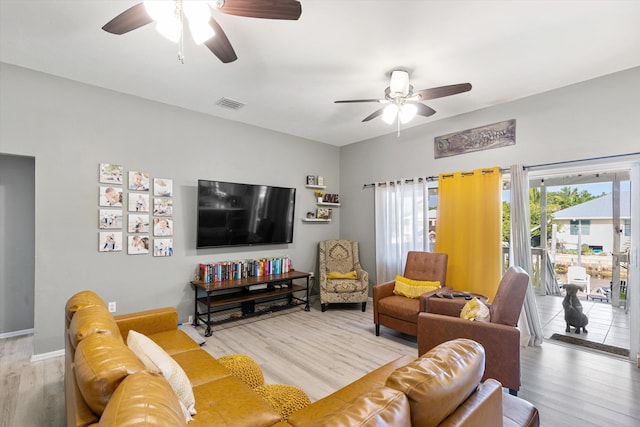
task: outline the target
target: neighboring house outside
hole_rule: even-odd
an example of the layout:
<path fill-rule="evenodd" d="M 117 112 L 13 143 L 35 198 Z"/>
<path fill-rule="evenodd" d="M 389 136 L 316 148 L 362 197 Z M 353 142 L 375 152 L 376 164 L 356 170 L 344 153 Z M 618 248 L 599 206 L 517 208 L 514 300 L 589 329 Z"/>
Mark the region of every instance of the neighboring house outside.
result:
<path fill-rule="evenodd" d="M 556 240 L 558 248 L 563 248 L 569 250 L 577 250 L 579 239 L 582 246 L 586 245 L 596 252 L 612 253 L 613 249 L 613 220 L 612 195 L 611 193 L 586 202 L 553 213 L 553 221 L 557 226 Z M 624 252 L 630 245 L 630 190 L 620 191 L 620 251 Z"/>

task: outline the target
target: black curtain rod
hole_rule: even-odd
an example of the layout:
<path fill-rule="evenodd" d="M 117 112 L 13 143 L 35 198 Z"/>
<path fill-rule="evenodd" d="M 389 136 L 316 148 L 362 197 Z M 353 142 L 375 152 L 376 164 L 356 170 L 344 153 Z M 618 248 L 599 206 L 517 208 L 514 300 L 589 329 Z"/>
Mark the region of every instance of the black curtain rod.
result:
<path fill-rule="evenodd" d="M 626 157 L 635 156 L 640 155 L 640 152 L 631 152 L 633 153 L 619 154 L 613 155 L 571 160 L 565 161 L 547 163 L 531 165 L 527 166 L 523 166 L 523 170 L 542 167 L 563 165 L 582 162 L 603 160 Z M 406 179 L 402 180 L 396 180 L 392 182 L 399 183 L 403 182 L 405 183 L 409 183 L 414 181 L 414 179 Z M 439 176 L 431 176 L 424 178 L 427 181 L 437 181 Z M 368 184 L 364 184 L 362 188 L 370 188 L 375 187 L 375 183 Z M 510 170 L 509 168 L 502 168 L 500 172 L 506 172 Z M 418 179 L 419 182 L 423 180 L 423 177 Z"/>
<path fill-rule="evenodd" d="M 426 177 L 421 177 L 417 179 L 418 182 L 425 181 L 429 182 L 438 180 L 438 176 L 430 176 Z M 391 183 L 394 184 L 406 183 L 410 183 L 415 181 L 416 180 L 411 178 L 409 179 L 404 179 L 392 180 Z M 364 184 L 363 187 L 364 188 L 374 187 L 376 183 L 372 183 L 368 184 Z"/>

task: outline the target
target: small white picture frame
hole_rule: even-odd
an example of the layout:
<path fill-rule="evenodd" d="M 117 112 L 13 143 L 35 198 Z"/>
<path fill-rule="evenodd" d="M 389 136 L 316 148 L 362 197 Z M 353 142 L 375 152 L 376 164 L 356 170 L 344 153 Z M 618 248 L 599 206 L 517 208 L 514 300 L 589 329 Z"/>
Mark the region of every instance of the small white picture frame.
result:
<path fill-rule="evenodd" d="M 149 252 L 149 236 L 144 235 L 133 234 L 128 236 L 128 249 L 127 253 L 131 255 L 148 254 Z"/>
<path fill-rule="evenodd" d="M 123 166 L 107 163 L 99 163 L 99 182 L 102 183 L 116 185 L 122 185 L 123 173 Z"/>
<path fill-rule="evenodd" d="M 150 228 L 150 218 L 148 214 L 142 214 L 137 213 L 133 214 L 128 214 L 128 232 L 133 233 L 148 233 Z"/>
<path fill-rule="evenodd" d="M 153 178 L 153 195 L 159 197 L 173 197 L 173 179 L 157 178 Z"/>
<path fill-rule="evenodd" d="M 150 179 L 150 175 L 148 172 L 134 171 L 129 171 L 128 178 L 128 189 L 134 191 L 149 191 Z"/>
<path fill-rule="evenodd" d="M 108 232 L 99 232 L 99 252 L 113 252 L 122 251 L 122 244 L 123 232 L 106 231 Z"/>
<path fill-rule="evenodd" d="M 99 229 L 121 229 L 123 226 L 123 211 L 120 209 L 99 209 Z"/>
<path fill-rule="evenodd" d="M 153 245 L 153 257 L 168 257 L 173 255 L 173 239 L 169 238 L 159 238 L 161 239 L 155 238 Z"/>
<path fill-rule="evenodd" d="M 141 193 L 128 193 L 128 212 L 149 212 L 149 194 Z"/>
<path fill-rule="evenodd" d="M 155 218 L 153 220 L 154 227 L 153 228 L 153 235 L 157 237 L 173 236 L 173 219 L 170 217 L 161 217 Z"/>
<path fill-rule="evenodd" d="M 173 199 L 166 197 L 155 197 L 154 199 L 153 216 L 172 216 L 173 212 Z"/>
<path fill-rule="evenodd" d="M 99 206 L 115 207 L 119 207 L 123 206 L 123 192 L 122 187 L 108 186 L 100 186 L 99 195 Z"/>

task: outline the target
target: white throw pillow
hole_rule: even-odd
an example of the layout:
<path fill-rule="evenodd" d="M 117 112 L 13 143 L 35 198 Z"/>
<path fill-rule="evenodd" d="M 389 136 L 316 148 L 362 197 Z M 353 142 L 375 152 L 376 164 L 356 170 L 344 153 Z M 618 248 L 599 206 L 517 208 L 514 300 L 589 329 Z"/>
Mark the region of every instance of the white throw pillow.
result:
<path fill-rule="evenodd" d="M 179 364 L 156 343 L 146 336 L 135 331 L 130 330 L 127 339 L 127 345 L 145 365 L 148 370 L 161 373 L 169 383 L 181 402 L 187 409 L 189 414 L 196 415 L 195 404 L 195 400 L 191 384 L 186 374 Z M 186 420 L 190 421 L 191 417 Z"/>

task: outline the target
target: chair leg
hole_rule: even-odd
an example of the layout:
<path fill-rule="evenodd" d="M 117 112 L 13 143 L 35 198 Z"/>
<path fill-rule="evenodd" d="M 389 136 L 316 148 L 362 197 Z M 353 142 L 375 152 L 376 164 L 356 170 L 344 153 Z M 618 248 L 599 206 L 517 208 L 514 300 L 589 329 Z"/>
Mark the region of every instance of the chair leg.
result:
<path fill-rule="evenodd" d="M 380 334 L 380 325 L 378 324 L 375 325 L 375 330 L 376 336 L 379 336 Z"/>
<path fill-rule="evenodd" d="M 517 397 L 518 391 L 514 389 L 509 389 L 509 394 Z"/>
<path fill-rule="evenodd" d="M 323 304 L 325 303 L 321 304 L 321 312 L 325 312 L 326 308 L 327 308 L 327 304 Z"/>
<path fill-rule="evenodd" d="M 362 302 L 362 312 L 365 312 L 366 310 L 366 302 Z"/>

